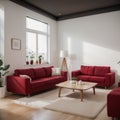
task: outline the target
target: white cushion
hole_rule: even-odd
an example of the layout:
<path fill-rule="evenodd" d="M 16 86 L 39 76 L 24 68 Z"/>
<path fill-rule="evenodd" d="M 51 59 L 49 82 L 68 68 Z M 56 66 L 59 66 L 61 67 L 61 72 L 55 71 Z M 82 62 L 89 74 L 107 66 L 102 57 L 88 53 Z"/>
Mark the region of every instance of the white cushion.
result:
<path fill-rule="evenodd" d="M 20 75 L 20 77 L 27 78 L 31 79 L 30 80 L 31 83 L 32 78 L 30 76 L 26 75 Z"/>
<path fill-rule="evenodd" d="M 59 68 L 52 68 L 52 76 L 59 75 L 61 75 L 61 69 Z"/>

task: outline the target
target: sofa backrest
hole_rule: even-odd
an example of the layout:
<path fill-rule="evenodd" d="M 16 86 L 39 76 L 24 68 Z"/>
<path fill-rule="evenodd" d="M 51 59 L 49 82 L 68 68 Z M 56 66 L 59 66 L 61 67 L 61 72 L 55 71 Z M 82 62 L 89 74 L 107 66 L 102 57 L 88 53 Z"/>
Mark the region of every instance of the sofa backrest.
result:
<path fill-rule="evenodd" d="M 42 78 L 47 76 L 46 72 L 44 68 L 34 68 L 33 71 L 34 69 L 35 79 Z"/>
<path fill-rule="evenodd" d="M 81 74 L 86 75 L 94 75 L 94 66 L 87 66 L 81 65 L 80 71 L 81 69 Z"/>
<path fill-rule="evenodd" d="M 49 77 L 52 75 L 52 70 L 53 66 L 49 66 L 51 67 L 44 67 L 44 68 L 46 72 L 46 76 Z"/>
<path fill-rule="evenodd" d="M 14 71 L 14 75 L 18 76 L 23 75 L 29 75 L 27 76 L 31 77 L 32 80 L 38 79 L 39 78 L 48 77 L 52 75 L 52 70 L 53 66 L 51 66 L 47 67 L 35 68 L 21 69 L 17 69 Z"/>
<path fill-rule="evenodd" d="M 105 74 L 110 72 L 110 67 L 108 66 L 95 66 L 94 73 L 95 76 L 105 76 Z"/>
<path fill-rule="evenodd" d="M 31 68 L 27 69 L 17 69 L 14 71 L 14 75 L 18 76 L 23 75 L 27 75 L 31 77 L 33 79 L 35 79 L 35 75 L 33 69 Z"/>
<path fill-rule="evenodd" d="M 98 76 L 105 76 L 105 74 L 110 72 L 110 67 L 108 66 L 87 66 L 81 65 L 81 69 L 80 67 L 81 74 L 86 75 L 90 75 L 93 76 L 91 75 Z"/>

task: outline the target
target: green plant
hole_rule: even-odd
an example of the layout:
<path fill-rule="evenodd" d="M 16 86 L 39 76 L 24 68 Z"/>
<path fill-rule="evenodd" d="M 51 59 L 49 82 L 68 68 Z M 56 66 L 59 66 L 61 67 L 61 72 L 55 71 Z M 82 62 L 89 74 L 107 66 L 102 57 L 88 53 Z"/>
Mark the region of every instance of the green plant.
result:
<path fill-rule="evenodd" d="M 29 55 L 28 58 L 29 56 L 32 61 L 35 57 L 35 54 L 32 50 L 30 53 L 29 51 Z"/>
<path fill-rule="evenodd" d="M 72 80 L 76 81 L 78 79 L 76 77 L 72 77 Z"/>
<path fill-rule="evenodd" d="M 42 59 L 42 55 L 39 55 L 38 58 L 41 59 Z"/>
<path fill-rule="evenodd" d="M 26 59 L 27 62 L 29 58 L 29 57 L 27 54 Z"/>
<path fill-rule="evenodd" d="M 120 66 L 120 62 L 119 60 L 117 64 L 119 64 Z"/>
<path fill-rule="evenodd" d="M 2 81 L 3 83 L 2 78 L 2 76 L 4 76 L 9 72 L 7 70 L 9 69 L 10 65 L 3 65 L 3 61 L 0 57 L 0 87 L 2 87 Z"/>

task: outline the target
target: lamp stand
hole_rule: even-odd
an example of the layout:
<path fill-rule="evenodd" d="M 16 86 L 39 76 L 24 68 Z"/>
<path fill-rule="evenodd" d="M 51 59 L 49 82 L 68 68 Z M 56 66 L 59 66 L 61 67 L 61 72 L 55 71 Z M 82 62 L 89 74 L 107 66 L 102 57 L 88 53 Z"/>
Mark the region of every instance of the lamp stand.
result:
<path fill-rule="evenodd" d="M 64 56 L 62 63 L 61 70 L 66 71 L 68 71 L 66 59 Z"/>

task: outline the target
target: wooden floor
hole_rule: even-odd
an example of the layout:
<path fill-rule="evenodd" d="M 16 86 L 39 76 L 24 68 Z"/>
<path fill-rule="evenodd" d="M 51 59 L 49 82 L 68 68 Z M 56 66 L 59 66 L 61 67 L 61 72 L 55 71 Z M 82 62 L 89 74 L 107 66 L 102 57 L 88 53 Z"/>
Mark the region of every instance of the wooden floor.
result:
<path fill-rule="evenodd" d="M 21 96 L 15 95 L 12 95 L 8 96 L 4 98 L 0 99 L 0 120 L 92 120 L 90 119 L 85 118 L 78 116 L 72 115 L 59 112 L 52 111 L 41 108 L 37 109 L 39 108 L 33 108 L 22 105 L 17 104 L 13 103 L 13 100 L 20 98 L 21 98 Z M 102 111 L 97 117 L 97 118 L 93 120 L 111 120 L 111 118 L 107 117 L 106 106 Z"/>

